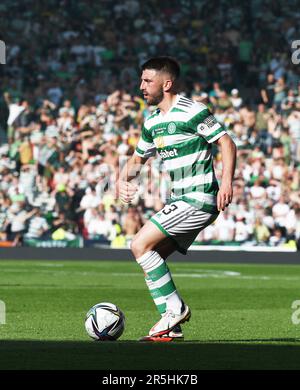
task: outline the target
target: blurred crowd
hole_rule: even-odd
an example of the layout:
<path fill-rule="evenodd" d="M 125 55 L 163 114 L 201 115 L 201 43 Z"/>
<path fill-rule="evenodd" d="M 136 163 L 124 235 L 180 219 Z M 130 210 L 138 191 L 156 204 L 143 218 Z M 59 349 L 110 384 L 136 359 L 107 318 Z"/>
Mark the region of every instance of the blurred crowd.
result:
<path fill-rule="evenodd" d="M 249 3 L 230 1 L 156 1 L 140 2 L 136 0 L 114 1 L 49 1 L 45 4 L 26 0 L 20 5 L 18 1 L 2 2 L 0 6 L 4 34 L 0 37 L 7 45 L 6 65 L 0 65 L 0 245 L 28 245 L 37 241 L 56 241 L 73 242 L 79 237 L 87 245 L 107 244 L 116 247 L 125 247 L 149 217 L 162 208 L 169 196 L 169 178 L 158 156 L 147 161 L 139 181 L 139 194 L 130 206 L 125 206 L 116 199 L 115 184 L 121 167 L 133 152 L 140 136 L 142 122 L 154 110 L 145 104 L 139 93 L 139 65 L 152 55 L 172 55 L 179 60 L 183 73 L 180 93 L 208 105 L 218 120 L 224 124 L 238 146 L 238 161 L 232 205 L 218 217 L 217 221 L 200 233 L 197 239 L 198 243 L 300 247 L 300 66 L 292 63 L 291 42 L 299 37 L 300 13 L 295 2 L 255 0 Z M 218 178 L 221 171 L 221 156 L 215 148 L 215 167 Z M 8 16 L 13 12 L 13 20 Z"/>

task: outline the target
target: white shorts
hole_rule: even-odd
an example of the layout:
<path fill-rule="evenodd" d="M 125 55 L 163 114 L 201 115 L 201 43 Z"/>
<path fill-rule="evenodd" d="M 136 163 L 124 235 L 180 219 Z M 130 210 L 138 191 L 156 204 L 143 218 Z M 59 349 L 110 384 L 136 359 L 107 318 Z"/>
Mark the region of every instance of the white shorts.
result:
<path fill-rule="evenodd" d="M 177 243 L 177 250 L 186 255 L 187 250 L 194 241 L 201 230 L 215 221 L 219 214 L 211 214 L 203 211 L 195 207 L 184 201 L 179 200 L 167 205 L 153 216 L 149 219 L 168 237 L 170 237 Z"/>

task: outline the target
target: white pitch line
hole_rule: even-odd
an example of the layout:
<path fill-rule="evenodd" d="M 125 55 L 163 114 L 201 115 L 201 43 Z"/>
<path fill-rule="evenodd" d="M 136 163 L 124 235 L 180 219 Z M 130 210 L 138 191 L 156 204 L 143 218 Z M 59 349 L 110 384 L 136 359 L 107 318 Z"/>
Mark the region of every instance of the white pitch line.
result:
<path fill-rule="evenodd" d="M 195 274 L 181 273 L 172 273 L 172 277 L 173 276 L 177 278 L 183 277 L 181 278 L 224 278 L 233 277 L 238 279 L 241 278 L 241 275 L 233 275 L 228 273 L 218 274 L 212 274 L 214 273 L 206 274 L 201 274 L 193 273 Z M 133 276 L 131 275 L 137 276 L 141 274 L 122 274 L 114 273 L 113 276 Z"/>
<path fill-rule="evenodd" d="M 49 267 L 64 267 L 64 264 L 60 264 L 48 263 L 39 263 L 34 266 Z"/>
<path fill-rule="evenodd" d="M 203 273 L 177 273 L 175 272 L 171 275 L 177 278 L 205 278 L 210 279 L 208 278 L 218 279 L 216 278 L 224 279 L 233 278 L 239 280 L 262 280 L 295 281 L 299 281 L 300 277 L 264 276 L 266 275 L 259 276 L 243 275 L 239 272 L 231 271 L 203 270 Z M 95 276 L 97 274 L 104 275 L 101 270 L 87 271 L 69 271 L 60 269 L 44 270 L 46 269 L 40 270 L 36 269 L 32 270 L 9 268 L 4 268 L 4 269 L 0 267 L 0 273 L 18 273 L 22 274 L 27 273 L 31 273 L 56 274 L 60 276 L 65 275 Z M 131 277 L 141 277 L 143 276 L 142 272 L 138 273 L 131 273 L 104 273 L 109 276 L 122 277 L 126 276 Z"/>
<path fill-rule="evenodd" d="M 172 273 L 172 277 L 173 276 L 177 278 L 181 277 L 186 278 L 221 278 L 225 279 L 231 277 L 235 279 L 256 280 L 277 280 L 292 281 L 296 281 L 300 280 L 300 276 L 299 278 L 295 277 L 287 278 L 278 277 L 260 276 L 248 276 L 238 275 L 222 274 L 182 274 Z M 137 276 L 141 277 L 142 275 L 139 273 L 113 273 L 110 275 L 118 277 L 123 276 Z"/>

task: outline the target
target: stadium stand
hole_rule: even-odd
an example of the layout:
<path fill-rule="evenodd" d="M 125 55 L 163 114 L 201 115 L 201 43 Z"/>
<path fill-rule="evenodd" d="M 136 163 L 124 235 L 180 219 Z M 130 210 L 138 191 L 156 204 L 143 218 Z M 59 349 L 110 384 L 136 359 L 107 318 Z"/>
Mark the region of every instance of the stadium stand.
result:
<path fill-rule="evenodd" d="M 126 247 L 132 237 L 152 214 L 160 209 L 168 197 L 169 180 L 158 159 L 150 158 L 141 177 L 139 196 L 128 208 L 115 200 L 115 183 L 120 167 L 133 152 L 138 140 L 144 118 L 152 112 L 139 95 L 139 65 L 152 55 L 170 55 L 179 59 L 183 72 L 181 93 L 209 106 L 218 120 L 225 125 L 238 146 L 238 162 L 233 203 L 227 211 L 221 214 L 215 223 L 199 234 L 195 244 L 242 245 L 300 248 L 300 66 L 292 63 L 291 43 L 299 37 L 300 15 L 296 1 L 257 0 L 250 2 L 227 1 L 215 2 L 181 0 L 160 2 L 156 0 L 141 2 L 135 0 L 113 1 L 48 1 L 44 3 L 25 0 L 21 4 L 16 1 L 0 3 L 3 24 L 1 37 L 7 47 L 7 65 L 0 65 L 0 246 L 86 246 L 109 245 L 115 248 Z M 220 171 L 221 159 L 216 149 L 216 174 Z"/>

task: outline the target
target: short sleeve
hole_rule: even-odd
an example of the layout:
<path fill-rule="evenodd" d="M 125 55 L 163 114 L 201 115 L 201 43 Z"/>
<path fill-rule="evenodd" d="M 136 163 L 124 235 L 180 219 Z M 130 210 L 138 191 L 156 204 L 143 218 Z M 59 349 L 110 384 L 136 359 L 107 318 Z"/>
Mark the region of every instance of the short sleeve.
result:
<path fill-rule="evenodd" d="M 144 158 L 148 158 L 154 155 L 155 155 L 156 151 L 155 144 L 154 144 L 152 136 L 148 130 L 143 126 L 142 129 L 142 133 L 135 150 L 135 154 L 139 156 Z"/>
<path fill-rule="evenodd" d="M 208 108 L 204 108 L 197 113 L 188 121 L 187 125 L 193 130 L 203 137 L 208 143 L 214 142 L 226 133 L 225 128 L 219 123 L 211 112 Z"/>

